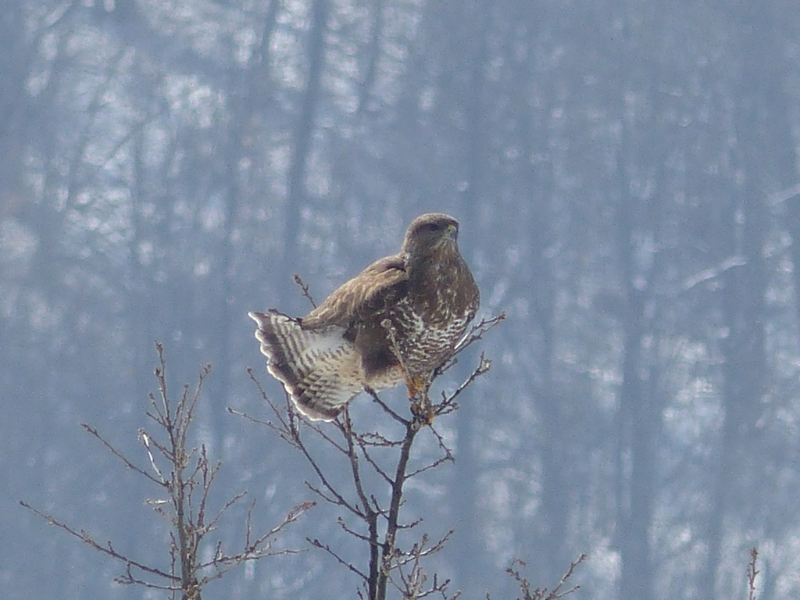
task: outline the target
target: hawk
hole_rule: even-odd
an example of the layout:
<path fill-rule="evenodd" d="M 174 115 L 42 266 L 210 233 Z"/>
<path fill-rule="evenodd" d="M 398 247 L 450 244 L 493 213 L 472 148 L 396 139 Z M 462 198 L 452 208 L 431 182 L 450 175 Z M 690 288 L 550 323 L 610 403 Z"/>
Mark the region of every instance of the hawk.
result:
<path fill-rule="evenodd" d="M 434 371 L 450 358 L 479 307 L 479 290 L 468 266 L 460 254 L 457 246 L 458 222 L 452 217 L 438 212 L 418 216 L 409 226 L 399 253 L 378 260 L 334 291 L 325 301 L 303 318 L 294 318 L 272 311 L 266 313 L 250 312 L 249 316 L 257 323 L 256 337 L 267 360 L 268 372 L 281 382 L 301 413 L 313 420 L 334 420 L 349 402 L 364 389 L 379 390 L 405 382 L 409 397 L 418 404 L 425 401 Z"/>

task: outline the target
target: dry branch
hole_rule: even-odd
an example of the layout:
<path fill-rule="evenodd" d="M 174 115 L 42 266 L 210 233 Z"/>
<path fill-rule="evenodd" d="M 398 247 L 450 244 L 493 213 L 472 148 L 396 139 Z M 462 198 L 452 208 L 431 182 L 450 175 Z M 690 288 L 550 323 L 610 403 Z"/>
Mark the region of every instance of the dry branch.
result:
<path fill-rule="evenodd" d="M 397 437 L 378 431 L 363 432 L 356 425 L 348 408 L 332 423 L 321 424 L 309 421 L 294 412 L 288 395 L 284 394 L 284 402 L 274 403 L 250 371 L 249 372 L 262 397 L 270 408 L 274 420 L 265 421 L 242 415 L 253 422 L 266 426 L 304 457 L 316 476 L 316 483 L 306 482 L 309 489 L 325 502 L 343 511 L 352 521 L 338 517 L 342 530 L 366 546 L 365 567 L 359 567 L 347 560 L 329 544 L 316 539 L 308 539 L 310 544 L 331 556 L 338 563 L 359 576 L 363 585 L 357 595 L 370 600 L 385 600 L 390 583 L 405 598 L 441 597 L 446 599 L 459 596 L 448 596 L 449 581 L 442 581 L 434 574 L 429 577 L 423 569 L 423 560 L 442 549 L 452 531 L 432 545 L 424 532 L 414 542 L 412 533 L 422 522 L 422 518 L 403 523 L 404 492 L 407 481 L 453 460 L 453 454 L 435 428 L 410 406 L 410 416 L 405 416 L 388 406 L 373 389 L 364 390 L 390 419 L 389 426 L 400 427 Z M 440 402 L 431 406 L 434 415 L 443 416 L 457 410 L 456 399 L 481 376 L 489 371 L 491 364 L 482 354 L 478 363 L 466 380 L 449 393 L 442 393 Z M 502 321 L 505 314 L 489 319 L 485 319 L 473 326 L 456 347 L 451 359 L 433 374 L 434 380 L 454 365 L 458 354 L 482 338 L 487 331 Z M 412 451 L 417 437 L 426 431 L 434 436 L 439 455 L 419 464 L 413 464 Z M 327 461 L 332 456 L 340 456 L 347 474 L 345 481 L 339 480 L 321 462 L 323 455 Z M 304 437 L 310 435 L 325 448 L 336 451 L 313 450 Z M 305 296 L 308 289 L 298 280 Z"/>
<path fill-rule="evenodd" d="M 526 567 L 526 563 L 516 558 L 506 570 L 506 571 L 518 584 L 523 594 L 522 600 L 557 600 L 566 596 L 580 589 L 580 585 L 576 585 L 563 589 L 570 581 L 574 574 L 576 568 L 586 560 L 586 554 L 581 554 L 576 560 L 572 562 L 567 570 L 561 578 L 558 584 L 551 590 L 544 588 L 538 588 L 532 589 L 530 582 L 526 578 L 521 575 L 516 566 Z M 487 594 L 487 600 L 490 598 Z"/>
<path fill-rule="evenodd" d="M 273 544 L 283 529 L 295 521 L 315 503 L 307 501 L 291 509 L 279 524 L 265 532 L 257 534 L 253 533 L 252 518 L 255 501 L 250 504 L 244 524 L 243 542 L 237 550 L 228 553 L 220 541 L 212 542 L 205 538 L 217 528 L 222 517 L 235 505 L 245 498 L 246 492 L 235 493 L 217 509 L 209 510 L 210 493 L 222 463 L 210 461 L 205 446 L 191 447 L 188 443 L 204 380 L 211 371 L 208 365 L 202 370 L 195 391 L 186 385 L 177 403 L 172 402 L 167 391 L 166 366 L 162 346 L 156 343 L 159 365 L 155 370 L 158 394 L 150 394 L 150 409 L 146 413 L 155 425 L 154 433 L 141 429 L 138 438 L 146 456 L 146 467 L 140 466 L 90 425 L 84 424 L 83 428 L 129 469 L 157 486 L 159 498 L 146 501 L 154 511 L 168 520 L 170 527 L 170 543 L 164 567 L 155 559 L 139 560 L 116 550 L 111 541 L 103 543 L 83 529 L 74 527 L 23 502 L 21 504 L 46 521 L 123 565 L 123 573 L 115 578 L 116 582 L 172 592 L 172 598 L 179 597 L 183 600 L 200 600 L 202 589 L 211 581 L 221 578 L 232 569 L 244 563 L 292 551 L 273 548 Z M 213 558 L 204 561 L 199 558 L 207 554 L 202 549 L 209 546 L 213 549 Z"/>
<path fill-rule="evenodd" d="M 757 568 L 758 552 L 757 548 L 753 547 L 750 552 L 750 560 L 747 567 L 748 596 L 748 600 L 757 600 L 756 591 L 756 579 L 760 572 Z"/>

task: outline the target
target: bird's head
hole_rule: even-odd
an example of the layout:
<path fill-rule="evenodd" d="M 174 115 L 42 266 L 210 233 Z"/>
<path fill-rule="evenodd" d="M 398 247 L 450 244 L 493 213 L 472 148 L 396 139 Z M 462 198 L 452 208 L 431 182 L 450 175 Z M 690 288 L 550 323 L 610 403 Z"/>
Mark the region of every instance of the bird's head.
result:
<path fill-rule="evenodd" d="M 410 224 L 404 239 L 402 252 L 407 256 L 423 256 L 432 251 L 438 251 L 449 249 L 457 252 L 458 221 L 451 216 L 441 213 L 427 213 L 418 217 Z"/>

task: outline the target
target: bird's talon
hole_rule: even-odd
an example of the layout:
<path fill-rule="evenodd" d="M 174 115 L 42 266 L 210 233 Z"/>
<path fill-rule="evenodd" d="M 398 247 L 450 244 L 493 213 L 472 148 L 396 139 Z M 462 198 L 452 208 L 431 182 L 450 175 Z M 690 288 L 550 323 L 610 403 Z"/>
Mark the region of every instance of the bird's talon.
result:
<path fill-rule="evenodd" d="M 414 417 L 414 422 L 423 426 L 427 425 L 428 426 L 432 425 L 436 415 L 436 410 L 431 404 L 429 399 L 427 399 L 421 401 L 417 400 L 413 400 L 411 404 L 411 411 Z"/>

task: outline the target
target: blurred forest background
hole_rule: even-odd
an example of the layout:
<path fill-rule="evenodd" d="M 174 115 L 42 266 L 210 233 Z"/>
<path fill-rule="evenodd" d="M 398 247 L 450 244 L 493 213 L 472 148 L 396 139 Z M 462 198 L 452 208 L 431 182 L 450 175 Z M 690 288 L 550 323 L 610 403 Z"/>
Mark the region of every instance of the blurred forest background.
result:
<path fill-rule="evenodd" d="M 156 592 L 111 584 L 118 567 L 18 506 L 21 498 L 134 555 L 152 557 L 166 548 L 165 524 L 144 504 L 149 492 L 78 425 L 87 421 L 127 452 L 144 459 L 136 438 L 154 382 L 154 339 L 165 342 L 169 382 L 177 390 L 211 362 L 196 440 L 223 462 L 220 494 L 245 489 L 258 500 L 257 521 L 267 528 L 309 494 L 310 469 L 265 430 L 226 412 L 228 406 L 267 418 L 266 408 L 245 371 L 251 365 L 276 399 L 281 389 L 266 374 L 246 311 L 274 307 L 300 315 L 308 308 L 291 276 L 300 273 L 318 299 L 377 257 L 397 251 L 408 222 L 422 211 L 447 211 L 461 220 L 460 245 L 482 288 L 484 317 L 506 310 L 508 319 L 479 344 L 495 364 L 461 399 L 461 411 L 436 423 L 454 448 L 457 462 L 433 471 L 408 493 L 406 510 L 433 530 L 457 532 L 433 565 L 470 599 L 515 598 L 519 591 L 503 570 L 515 556 L 527 562 L 526 575 L 537 585 L 553 585 L 577 554 L 587 553 L 575 599 L 727 599 L 744 597 L 748 548 L 762 551 L 762 600 L 800 597 L 800 181 L 796 159 L 800 132 L 800 3 L 784 0 L 644 2 L 546 0 L 6 0 L 0 13 L 0 368 L 0 595 L 7 598 L 156 598 Z M 326 555 L 308 548 L 307 537 L 348 545 L 331 511 L 320 505 L 281 535 L 284 547 L 310 550 L 249 565 L 209 589 L 209 598 L 355 598 L 355 578 Z M 388 402 L 405 402 L 400 390 L 387 394 Z M 439 380 L 451 387 L 463 372 Z M 471 347 L 463 371 L 479 354 Z M 240 532 L 223 524 L 223 538 Z"/>

